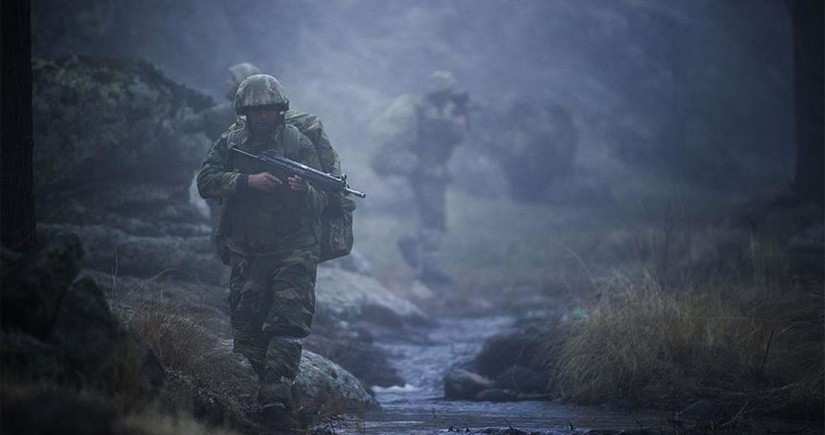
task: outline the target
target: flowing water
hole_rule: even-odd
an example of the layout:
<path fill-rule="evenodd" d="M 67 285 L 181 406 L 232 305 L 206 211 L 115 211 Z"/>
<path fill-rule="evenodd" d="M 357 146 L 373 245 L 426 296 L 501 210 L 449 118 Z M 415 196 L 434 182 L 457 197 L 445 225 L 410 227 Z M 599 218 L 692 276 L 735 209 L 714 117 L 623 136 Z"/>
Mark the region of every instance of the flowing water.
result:
<path fill-rule="evenodd" d="M 354 422 L 341 422 L 335 432 L 339 434 L 357 433 L 376 434 L 423 434 L 476 431 L 485 428 L 514 428 L 552 433 L 570 433 L 571 426 L 578 429 L 593 428 L 626 429 L 657 426 L 663 419 L 651 413 L 633 414 L 626 412 L 607 411 L 599 408 L 571 406 L 547 401 L 527 401 L 500 403 L 444 400 L 442 379 L 449 367 L 456 362 L 471 358 L 479 351 L 486 339 L 507 329 L 515 320 L 511 317 L 497 317 L 444 319 L 434 328 L 416 330 L 405 336 L 378 333 L 376 343 L 388 352 L 391 361 L 408 384 L 402 387 L 376 388 L 376 396 L 382 406 L 382 410 L 366 413 Z"/>

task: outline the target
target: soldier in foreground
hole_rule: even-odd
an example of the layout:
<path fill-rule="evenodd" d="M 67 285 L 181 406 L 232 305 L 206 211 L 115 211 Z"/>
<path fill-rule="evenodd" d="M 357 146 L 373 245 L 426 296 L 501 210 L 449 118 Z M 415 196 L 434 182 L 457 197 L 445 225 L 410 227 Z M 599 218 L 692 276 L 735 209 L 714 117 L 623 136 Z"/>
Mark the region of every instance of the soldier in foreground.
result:
<path fill-rule="evenodd" d="M 258 67 L 248 62 L 244 62 L 232 66 L 228 69 L 229 77 L 225 83 L 226 101 L 185 118 L 183 124 L 183 130 L 191 133 L 202 132 L 214 142 L 220 139 L 222 134 L 229 129 L 239 129 L 243 127 L 245 120 L 243 114 L 235 112 L 235 99 L 240 83 L 248 77 L 262 72 Z M 332 146 L 319 117 L 310 113 L 302 112 L 290 107 L 283 116 L 286 123 L 297 127 L 299 131 L 310 139 L 318 155 L 323 172 L 337 176 L 342 176 L 339 157 Z M 356 207 L 354 201 L 344 195 L 332 193 L 329 198 L 327 214 L 338 214 L 351 225 L 352 213 Z M 212 227 L 217 228 L 220 209 L 217 198 L 208 198 L 207 201 L 210 211 Z"/>
<path fill-rule="evenodd" d="M 264 418 L 282 428 L 295 428 L 297 423 L 292 387 L 298 372 L 302 349 L 301 339 L 309 334 L 315 306 L 314 288 L 320 252 L 320 215 L 327 202 L 327 194 L 295 176 L 283 179 L 268 172 L 256 161 L 229 152 L 233 146 L 255 155 L 267 150 L 316 169 L 322 168 L 311 140 L 284 121 L 288 103 L 283 87 L 273 76 L 252 75 L 240 84 L 235 101 L 237 115 L 245 115 L 245 121 L 226 131 L 212 147 L 197 178 L 199 193 L 205 198 L 220 198 L 221 208 L 217 237 L 222 260 L 231 266 L 230 291 L 231 322 L 234 334 L 234 350 L 246 356 L 259 378 L 260 384 L 258 395 Z"/>
<path fill-rule="evenodd" d="M 397 98 L 386 112 L 371 125 L 372 140 L 377 142 L 378 151 L 371 162 L 373 170 L 381 176 L 399 175 L 409 178 L 419 214 L 419 227 L 416 232 L 398 240 L 399 248 L 406 262 L 418 270 L 418 278 L 427 285 L 440 285 L 449 284 L 451 280 L 441 267 L 440 251 L 443 237 L 446 230 L 446 188 L 451 179 L 447 164 L 456 146 L 463 141 L 467 132 L 468 122 L 466 110 L 467 94 L 456 92 L 456 80 L 450 72 L 438 71 L 429 76 L 426 93 L 422 99 L 406 95 Z"/>

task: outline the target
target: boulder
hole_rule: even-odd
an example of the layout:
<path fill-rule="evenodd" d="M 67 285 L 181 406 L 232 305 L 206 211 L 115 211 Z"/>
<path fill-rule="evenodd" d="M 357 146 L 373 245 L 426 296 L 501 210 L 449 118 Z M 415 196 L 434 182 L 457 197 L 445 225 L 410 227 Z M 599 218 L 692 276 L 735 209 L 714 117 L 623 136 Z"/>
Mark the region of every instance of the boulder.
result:
<path fill-rule="evenodd" d="M 546 376 L 539 372 L 530 368 L 519 365 L 513 365 L 497 376 L 494 380 L 494 384 L 496 388 L 508 390 L 520 394 L 539 394 L 546 391 L 548 381 Z"/>
<path fill-rule="evenodd" d="M 186 236 L 164 235 L 158 236 L 135 234 L 106 225 L 86 225 L 60 224 L 58 225 L 39 225 L 39 229 L 45 231 L 72 231 L 82 238 L 89 252 L 86 261 L 88 267 L 117 274 L 148 277 L 163 272 L 176 272 L 180 275 L 193 275 L 209 281 L 217 281 L 223 274 L 225 267 L 217 262 L 212 241 L 208 231 L 203 234 Z"/>
<path fill-rule="evenodd" d="M 493 381 L 485 377 L 461 368 L 453 368 L 444 376 L 444 390 L 446 399 L 457 400 L 476 400 L 476 396 L 481 392 L 493 388 Z"/>
<path fill-rule="evenodd" d="M 335 415 L 343 412 L 357 413 L 381 408 L 379 403 L 363 386 L 358 379 L 337 364 L 321 356 L 309 351 L 303 351 L 300 367 L 300 372 L 296 380 L 296 384 L 302 395 L 301 400 L 304 412 L 308 415 L 316 416 L 321 415 Z"/>
<path fill-rule="evenodd" d="M 2 271 L 3 290 L 0 294 L 0 306 L 2 310 L 2 330 L 19 330 L 40 338 L 45 337 L 51 329 L 62 299 L 68 288 L 79 272 L 83 255 L 83 251 L 77 236 L 73 234 L 58 234 L 53 237 L 46 237 L 41 248 L 4 264 Z"/>
<path fill-rule="evenodd" d="M 385 287 L 373 278 L 337 268 L 328 268 L 320 267 L 318 271 L 316 286 L 316 323 L 332 325 L 342 321 L 346 322 L 365 321 L 387 326 L 398 326 L 427 323 L 427 317 L 417 306 L 410 302 L 394 295 Z"/>
<path fill-rule="evenodd" d="M 32 68 L 35 143 L 34 164 L 35 199 L 42 230 L 75 231 L 89 251 L 88 266 L 109 272 L 139 276 L 151 276 L 163 271 L 172 270 L 206 280 L 217 281 L 223 271 L 210 240 L 211 229 L 208 220 L 190 199 L 190 183 L 210 147 L 210 141 L 205 136 L 184 133 L 180 125 L 187 112 L 210 106 L 211 99 L 168 79 L 152 64 L 142 61 L 74 57 L 54 60 L 34 60 Z"/>
<path fill-rule="evenodd" d="M 368 386 L 374 386 L 387 387 L 406 384 L 397 369 L 390 364 L 385 351 L 374 344 L 372 336 L 367 328 L 355 328 L 348 324 L 340 324 L 335 327 L 325 327 L 318 324 L 305 342 L 305 349 L 318 353 L 339 364 L 355 376 L 363 383 Z"/>
<path fill-rule="evenodd" d="M 35 148 L 34 160 L 35 174 L 35 191 L 44 194 L 72 191 L 91 198 L 93 192 L 78 189 L 89 183 L 101 181 L 115 183 L 138 180 L 162 181 L 169 184 L 187 186 L 191 178 L 191 170 L 197 168 L 204 157 L 209 143 L 195 136 L 182 134 L 178 123 L 188 108 L 207 107 L 212 100 L 170 80 L 153 64 L 143 61 L 81 57 L 73 57 L 55 60 L 34 60 L 32 65 Z"/>
<path fill-rule="evenodd" d="M 539 360 L 542 354 L 543 343 L 537 330 L 528 329 L 495 336 L 487 341 L 475 358 L 475 367 L 479 374 L 493 378 L 497 377 L 513 366 L 517 365 L 535 368 L 540 364 Z"/>
<path fill-rule="evenodd" d="M 88 387 L 109 392 L 151 394 L 163 383 L 163 371 L 144 346 L 119 324 L 111 312 L 102 290 L 90 278 L 73 282 L 79 272 L 82 249 L 77 237 L 72 234 L 56 234 L 48 236 L 41 235 L 42 247 L 19 258 L 3 270 L 3 339 L 0 343 L 0 353 L 3 365 L 2 377 L 16 382 L 47 381 L 59 384 Z"/>

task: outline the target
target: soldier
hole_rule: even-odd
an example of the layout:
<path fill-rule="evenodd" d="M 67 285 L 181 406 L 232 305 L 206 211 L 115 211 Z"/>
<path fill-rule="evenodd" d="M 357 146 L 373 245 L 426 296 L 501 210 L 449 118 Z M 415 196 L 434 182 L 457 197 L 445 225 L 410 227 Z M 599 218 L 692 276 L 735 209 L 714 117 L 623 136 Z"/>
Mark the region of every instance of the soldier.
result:
<path fill-rule="evenodd" d="M 248 77 L 255 74 L 260 74 L 261 70 L 257 67 L 249 63 L 241 63 L 228 68 L 229 76 L 225 84 L 225 89 L 226 101 L 223 102 L 195 114 L 190 115 L 185 118 L 182 126 L 184 131 L 192 133 L 201 131 L 214 142 L 219 139 L 221 134 L 229 128 L 236 120 L 237 116 L 234 109 L 234 101 L 236 93 L 241 82 Z"/>
<path fill-rule="evenodd" d="M 256 66 L 250 63 L 245 62 L 228 67 L 229 77 L 225 83 L 226 101 L 196 114 L 190 115 L 184 119 L 183 130 L 190 133 L 203 132 L 214 142 L 228 129 L 239 129 L 243 127 L 245 121 L 243 115 L 235 112 L 235 97 L 240 83 L 249 76 L 260 74 L 261 70 Z M 339 158 L 330 141 L 318 116 L 290 108 L 285 114 L 285 122 L 298 128 L 301 133 L 309 138 L 315 147 L 324 172 L 338 176 L 342 175 Z M 343 208 L 350 213 L 355 206 L 354 202 L 342 195 L 333 195 L 337 198 L 329 198 L 330 208 L 334 210 Z M 211 225 L 216 228 L 218 224 L 219 206 L 215 197 L 206 200 L 211 218 Z"/>
<path fill-rule="evenodd" d="M 378 175 L 400 175 L 409 177 L 419 215 L 419 227 L 416 232 L 398 240 L 398 246 L 405 260 L 411 266 L 418 269 L 418 277 L 423 283 L 439 285 L 448 284 L 452 281 L 441 267 L 440 249 L 443 236 L 446 229 L 446 214 L 445 205 L 446 187 L 451 178 L 446 167 L 455 147 L 463 141 L 467 132 L 468 122 L 465 105 L 468 94 L 455 92 L 456 80 L 449 71 L 436 71 L 428 79 L 426 94 L 421 98 L 405 95 L 397 98 L 385 113 L 371 125 L 372 139 L 377 142 L 379 149 L 372 161 L 372 167 Z"/>
<path fill-rule="evenodd" d="M 246 116 L 245 121 L 226 131 L 212 147 L 197 178 L 199 193 L 205 198 L 220 198 L 221 206 L 217 237 L 222 259 L 231 266 L 229 301 L 235 351 L 246 356 L 259 378 L 260 384 L 258 395 L 264 417 L 285 427 L 295 427 L 297 410 L 293 402 L 292 386 L 298 371 L 302 348 L 301 339 L 309 334 L 314 311 L 316 269 L 319 258 L 320 216 L 328 196 L 297 176 L 281 179 L 266 171 L 256 162 L 229 151 L 233 146 L 255 154 L 268 150 L 321 170 L 318 155 L 310 140 L 285 121 L 288 102 L 281 84 L 272 76 L 260 74 L 248 77 L 239 87 L 235 100 L 236 114 Z"/>

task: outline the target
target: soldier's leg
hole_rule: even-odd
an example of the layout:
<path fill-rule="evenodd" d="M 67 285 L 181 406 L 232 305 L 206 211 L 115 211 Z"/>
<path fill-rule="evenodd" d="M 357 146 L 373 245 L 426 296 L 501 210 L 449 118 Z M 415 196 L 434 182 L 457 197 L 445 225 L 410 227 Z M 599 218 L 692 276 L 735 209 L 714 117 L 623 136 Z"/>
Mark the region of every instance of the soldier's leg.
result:
<path fill-rule="evenodd" d="M 417 233 L 412 235 L 408 235 L 398 239 L 397 244 L 404 260 L 411 268 L 418 268 L 420 264 L 419 259 L 419 236 Z"/>
<path fill-rule="evenodd" d="M 291 387 L 298 373 L 302 349 L 301 339 L 309 335 L 315 308 L 315 296 L 314 289 L 318 257 L 317 249 L 304 249 L 295 251 L 284 258 L 272 274 L 271 279 L 272 300 L 262 328 L 268 339 L 263 381 L 261 387 L 260 398 L 263 403 L 279 402 L 287 404 L 292 400 Z"/>
<path fill-rule="evenodd" d="M 230 311 L 230 322 L 233 330 L 234 340 L 233 350 L 246 356 L 259 378 L 263 376 L 264 372 L 267 338 L 262 331 L 262 325 L 268 300 L 269 277 L 267 271 L 254 259 L 232 253 L 231 260 L 230 293 L 229 297 Z"/>
<path fill-rule="evenodd" d="M 441 181 L 423 181 L 416 190 L 416 197 L 421 217 L 421 224 L 418 235 L 420 270 L 420 279 L 427 284 L 449 284 L 451 280 L 442 268 L 443 261 L 441 253 L 442 240 L 446 229 L 446 183 Z"/>
<path fill-rule="evenodd" d="M 444 230 L 433 228 L 423 228 L 419 231 L 420 247 L 420 258 L 421 268 L 419 276 L 422 282 L 429 285 L 445 285 L 450 284 L 452 280 L 443 269 L 444 262 L 442 252 L 442 243 L 444 234 Z"/>

